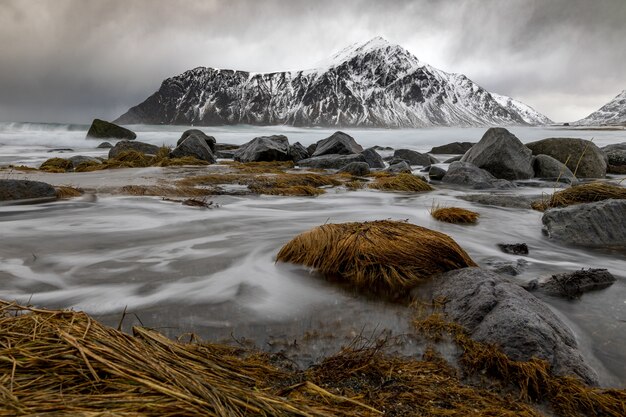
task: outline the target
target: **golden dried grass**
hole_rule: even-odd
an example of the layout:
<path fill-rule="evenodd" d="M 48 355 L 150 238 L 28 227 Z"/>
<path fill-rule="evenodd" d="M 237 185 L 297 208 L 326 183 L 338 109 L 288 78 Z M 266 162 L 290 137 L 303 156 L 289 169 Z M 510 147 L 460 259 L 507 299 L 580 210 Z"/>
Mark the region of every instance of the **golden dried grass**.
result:
<path fill-rule="evenodd" d="M 416 176 L 408 173 L 402 173 L 392 177 L 376 177 L 373 183 L 369 184 L 370 188 L 386 191 L 419 192 L 431 191 L 434 190 L 429 184 Z"/>
<path fill-rule="evenodd" d="M 277 256 L 277 261 L 300 264 L 316 269 L 329 279 L 349 284 L 358 289 L 384 296 L 399 297 L 405 296 L 408 291 L 427 277 L 447 271 L 476 265 L 466 252 L 451 238 L 447 235 L 405 222 L 384 220 L 360 223 L 325 224 L 314 228 L 297 236 L 281 248 Z"/>
<path fill-rule="evenodd" d="M 432 217 L 439 221 L 457 224 L 472 224 L 478 222 L 479 214 L 470 210 L 454 207 L 444 207 L 434 204 L 430 211 Z"/>
<path fill-rule="evenodd" d="M 151 196 L 174 197 L 197 197 L 208 196 L 214 194 L 214 190 L 210 189 L 181 186 L 167 186 L 161 185 L 157 186 L 137 185 L 127 185 L 116 190 L 117 193 L 125 195 L 140 196 Z"/>
<path fill-rule="evenodd" d="M 626 199 L 626 188 L 606 182 L 593 182 L 589 183 L 576 185 L 554 193 L 539 201 L 536 201 L 531 204 L 532 208 L 539 211 L 543 211 L 550 208 L 561 207 L 577 204 L 594 202 L 609 199 Z"/>
<path fill-rule="evenodd" d="M 65 199 L 70 198 L 81 196 L 84 193 L 82 189 L 74 187 L 68 186 L 58 186 L 54 188 L 56 189 L 57 198 L 61 199 Z"/>
<path fill-rule="evenodd" d="M 39 168 L 39 170 L 48 172 L 53 173 L 63 173 L 71 170 L 73 166 L 71 161 L 63 158 L 59 158 L 55 157 L 56 158 L 51 158 L 43 162 Z"/>

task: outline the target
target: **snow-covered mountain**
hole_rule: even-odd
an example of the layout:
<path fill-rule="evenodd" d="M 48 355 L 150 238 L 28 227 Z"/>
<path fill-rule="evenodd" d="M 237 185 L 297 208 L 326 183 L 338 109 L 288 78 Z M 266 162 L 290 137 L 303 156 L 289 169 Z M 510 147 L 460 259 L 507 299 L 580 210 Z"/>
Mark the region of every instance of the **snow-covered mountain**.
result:
<path fill-rule="evenodd" d="M 573 123 L 579 125 L 626 125 L 626 90 L 624 90 L 612 100 L 603 106 L 598 110 L 585 118 Z"/>
<path fill-rule="evenodd" d="M 549 119 L 523 104 L 507 97 L 491 94 L 462 74 L 446 73 L 420 61 L 405 49 L 378 37 L 367 42 L 350 46 L 309 70 L 265 73 L 255 73 L 199 67 L 164 81 L 159 90 L 142 103 L 132 108 L 114 122 L 122 124 L 168 124 L 201 125 L 246 124 L 262 125 L 285 124 L 297 126 L 390 127 L 517 125 L 533 125 L 550 123 Z"/>

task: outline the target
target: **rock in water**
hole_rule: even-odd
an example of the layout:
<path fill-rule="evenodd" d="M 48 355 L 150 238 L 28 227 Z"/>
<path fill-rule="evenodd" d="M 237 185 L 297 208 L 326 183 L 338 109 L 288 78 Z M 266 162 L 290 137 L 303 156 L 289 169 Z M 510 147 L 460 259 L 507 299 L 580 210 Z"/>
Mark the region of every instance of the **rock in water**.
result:
<path fill-rule="evenodd" d="M 202 140 L 206 142 L 207 145 L 210 149 L 213 154 L 216 150 L 216 140 L 213 136 L 209 136 L 205 134 L 205 133 L 198 129 L 190 129 L 182 133 L 180 138 L 177 142 L 177 146 L 181 145 L 187 138 L 195 136 Z"/>
<path fill-rule="evenodd" d="M 370 168 L 377 169 L 385 168 L 385 164 L 382 158 L 375 148 L 367 148 L 361 153 L 364 157 L 367 163 L 369 164 Z"/>
<path fill-rule="evenodd" d="M 340 169 L 349 164 L 355 162 L 365 162 L 365 157 L 361 154 L 357 154 L 343 155 L 334 154 L 330 155 L 324 155 L 310 158 L 299 161 L 298 166 L 321 169 Z"/>
<path fill-rule="evenodd" d="M 75 155 L 77 156 L 73 156 L 68 159 L 72 164 L 72 166 L 75 170 L 79 165 L 83 163 L 94 164 L 102 164 L 102 161 L 100 159 L 92 157 L 80 155 Z"/>
<path fill-rule="evenodd" d="M 540 290 L 550 295 L 563 297 L 571 299 L 579 298 L 583 293 L 606 288 L 612 285 L 616 280 L 614 276 L 606 269 L 582 269 L 573 272 L 557 274 L 553 275 L 543 282 L 536 280 L 530 282 L 524 287 L 530 290 Z"/>
<path fill-rule="evenodd" d="M 392 164 L 391 163 L 389 167 L 385 169 L 386 172 L 395 173 L 410 173 L 412 172 L 411 167 L 408 162 L 407 162 L 403 160 L 402 161 Z"/>
<path fill-rule="evenodd" d="M 310 155 L 307 149 L 303 145 L 298 142 L 297 142 L 290 146 L 290 154 L 292 158 L 293 161 L 297 163 L 298 161 L 309 158 L 311 156 Z"/>
<path fill-rule="evenodd" d="M 545 304 L 518 285 L 508 282 L 494 273 L 478 268 L 465 268 L 443 274 L 433 280 L 434 291 L 433 298 L 445 299 L 444 313 L 452 320 L 464 326 L 474 340 L 497 344 L 512 360 L 527 361 L 534 357 L 546 360 L 557 375 L 577 375 L 588 384 L 598 384 L 597 375 L 585 362 L 579 350 L 573 333 Z"/>
<path fill-rule="evenodd" d="M 352 137 L 342 132 L 338 131 L 329 137 L 318 142 L 312 157 L 334 154 L 346 155 L 362 153 L 363 149 Z"/>
<path fill-rule="evenodd" d="M 144 154 L 151 155 L 156 155 L 160 148 L 157 146 L 142 142 L 134 141 L 129 141 L 125 140 L 117 143 L 114 147 L 109 150 L 108 158 L 114 158 L 118 156 L 121 152 L 133 150 Z"/>
<path fill-rule="evenodd" d="M 550 156 L 541 154 L 534 157 L 533 164 L 533 168 L 535 173 L 535 177 L 547 180 L 559 180 L 560 182 L 573 183 L 577 183 L 577 180 L 570 169 L 564 164 Z"/>
<path fill-rule="evenodd" d="M 507 244 L 499 243 L 498 246 L 502 252 L 509 254 L 520 255 L 529 255 L 529 250 L 527 244 L 525 243 Z"/>
<path fill-rule="evenodd" d="M 136 134 L 133 132 L 127 129 L 112 123 L 98 119 L 94 119 L 88 131 L 86 138 L 88 139 L 92 138 L 97 139 L 121 139 L 132 140 L 136 139 Z"/>
<path fill-rule="evenodd" d="M 579 178 L 601 178 L 605 176 L 607 168 L 607 164 L 606 155 L 594 144 L 590 141 L 576 138 L 550 138 L 525 144 L 532 151 L 533 155 L 548 155 L 563 163 Z"/>
<path fill-rule="evenodd" d="M 289 142 L 287 137 L 283 135 L 273 135 L 254 138 L 253 140 L 241 146 L 234 154 L 234 160 L 242 162 L 283 161 L 290 161 L 291 159 Z"/>
<path fill-rule="evenodd" d="M 56 192 L 53 186 L 46 183 L 38 181 L 20 180 L 4 179 L 0 179 L 0 201 L 39 199 L 56 199 Z"/>
<path fill-rule="evenodd" d="M 205 137 L 195 133 L 189 135 L 182 140 L 174 150 L 170 153 L 170 157 L 176 158 L 180 158 L 188 156 L 194 157 L 200 160 L 206 161 L 211 164 L 216 162 L 216 159 Z M 213 141 L 213 146 L 216 144 Z"/>
<path fill-rule="evenodd" d="M 562 208 L 556 208 L 546 211 L 542 218 L 544 229 L 549 237 L 565 243 L 589 247 L 603 247 L 626 248 L 626 200 L 609 199 L 592 203 L 574 205 Z"/>
<path fill-rule="evenodd" d="M 454 142 L 452 143 L 435 147 L 433 147 L 429 153 L 436 154 L 463 154 L 470 150 L 475 143 L 469 142 Z"/>
<path fill-rule="evenodd" d="M 443 179 L 447 172 L 446 170 L 440 167 L 433 165 L 429 168 L 428 173 L 428 175 L 431 180 L 441 180 Z"/>
<path fill-rule="evenodd" d="M 428 155 L 417 152 L 412 150 L 406 149 L 399 149 L 394 152 L 393 156 L 395 160 L 396 159 L 406 160 L 410 165 L 419 165 L 423 166 L 430 165 L 431 161 Z"/>
<path fill-rule="evenodd" d="M 481 140 L 475 145 L 462 157 L 461 161 L 471 163 L 476 166 L 489 172 L 495 177 L 500 179 L 515 180 L 528 179 L 533 177 L 534 173 L 532 166 L 532 152 L 514 135 L 504 128 L 490 128 L 483 136 Z"/>
<path fill-rule="evenodd" d="M 503 179 L 498 179 L 485 170 L 481 169 L 470 163 L 466 162 L 453 162 L 450 165 L 446 174 L 442 180 L 445 183 L 453 184 L 470 187 L 477 189 L 487 189 L 494 188 L 498 189 L 515 188 L 515 184 Z"/>
<path fill-rule="evenodd" d="M 348 173 L 354 176 L 364 176 L 370 174 L 370 169 L 369 165 L 365 162 L 353 162 L 343 167 L 338 171 L 341 173 Z"/>
<path fill-rule="evenodd" d="M 111 143 L 107 142 L 101 142 L 97 147 L 97 148 L 104 149 L 108 149 L 113 147 L 113 145 Z"/>

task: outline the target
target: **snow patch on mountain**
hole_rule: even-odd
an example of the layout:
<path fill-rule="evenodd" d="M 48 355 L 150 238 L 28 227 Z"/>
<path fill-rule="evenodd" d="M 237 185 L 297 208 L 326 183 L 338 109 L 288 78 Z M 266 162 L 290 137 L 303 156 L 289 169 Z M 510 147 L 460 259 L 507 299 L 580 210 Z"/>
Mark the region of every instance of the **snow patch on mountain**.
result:
<path fill-rule="evenodd" d="M 544 115 L 540 113 L 528 105 L 510 97 L 494 93 L 491 93 L 494 99 L 503 107 L 513 109 L 530 125 L 540 124 L 547 125 L 553 123 L 553 121 Z"/>
<path fill-rule="evenodd" d="M 593 126 L 608 125 L 619 125 L 626 126 L 626 90 L 624 90 L 608 103 L 601 107 L 600 109 L 586 117 L 573 123 L 576 125 L 589 125 Z"/>

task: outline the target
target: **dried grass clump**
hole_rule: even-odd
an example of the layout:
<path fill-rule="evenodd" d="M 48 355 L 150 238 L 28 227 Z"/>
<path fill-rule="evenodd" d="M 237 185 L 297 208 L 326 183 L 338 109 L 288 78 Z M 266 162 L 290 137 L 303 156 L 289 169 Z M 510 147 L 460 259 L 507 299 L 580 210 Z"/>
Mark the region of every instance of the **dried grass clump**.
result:
<path fill-rule="evenodd" d="M 237 170 L 242 173 L 248 173 L 252 174 L 259 173 L 271 173 L 278 174 L 295 167 L 294 162 L 290 161 L 280 161 L 258 162 L 248 162 L 246 163 L 234 161 L 225 161 L 223 163 Z"/>
<path fill-rule="evenodd" d="M 58 158 L 54 157 L 56 158 L 51 158 L 42 163 L 39 170 L 48 172 L 53 173 L 63 173 L 68 171 L 73 168 L 72 162 L 66 159 L 62 158 Z"/>
<path fill-rule="evenodd" d="M 371 188 L 386 191 L 420 192 L 430 191 L 434 190 L 430 185 L 418 177 L 408 173 L 401 173 L 396 176 L 390 177 L 376 177 L 375 181 L 368 186 Z"/>
<path fill-rule="evenodd" d="M 626 188 L 606 182 L 593 182 L 591 183 L 576 185 L 561 191 L 556 192 L 540 201 L 533 202 L 531 206 L 533 209 L 541 211 L 556 207 L 563 207 L 576 204 L 584 203 L 588 203 L 610 199 L 626 199 Z"/>
<path fill-rule="evenodd" d="M 28 172 L 33 171 L 37 171 L 37 168 L 32 167 L 23 165 L 16 165 L 18 166 L 13 165 L 9 165 L 8 168 L 19 171 L 23 171 Z"/>
<path fill-rule="evenodd" d="M 280 250 L 277 256 L 278 261 L 300 264 L 316 269 L 329 279 L 347 283 L 359 289 L 380 295 L 395 297 L 402 296 L 424 279 L 436 274 L 452 270 L 476 265 L 463 249 L 451 238 L 447 235 L 405 222 L 384 220 L 360 223 L 325 224 L 314 228 L 295 237 Z"/>
<path fill-rule="evenodd" d="M 326 193 L 323 189 L 316 188 L 308 185 L 296 185 L 292 186 L 272 188 L 252 186 L 249 187 L 252 192 L 256 194 L 274 195 L 289 196 L 315 196 Z"/>
<path fill-rule="evenodd" d="M 434 204 L 430 211 L 431 216 L 435 218 L 436 220 L 449 223 L 460 224 L 471 224 L 476 223 L 479 217 L 479 214 L 470 210 L 454 207 L 446 207 L 436 206 Z"/>
<path fill-rule="evenodd" d="M 141 196 L 151 196 L 174 197 L 197 197 L 206 196 L 214 194 L 214 190 L 182 186 L 155 186 L 133 185 L 128 185 L 122 187 L 117 190 L 118 193 L 126 195 Z"/>
<path fill-rule="evenodd" d="M 59 186 L 55 187 L 57 198 L 61 199 L 65 199 L 70 198 L 81 196 L 84 193 L 82 189 L 69 186 Z"/>

